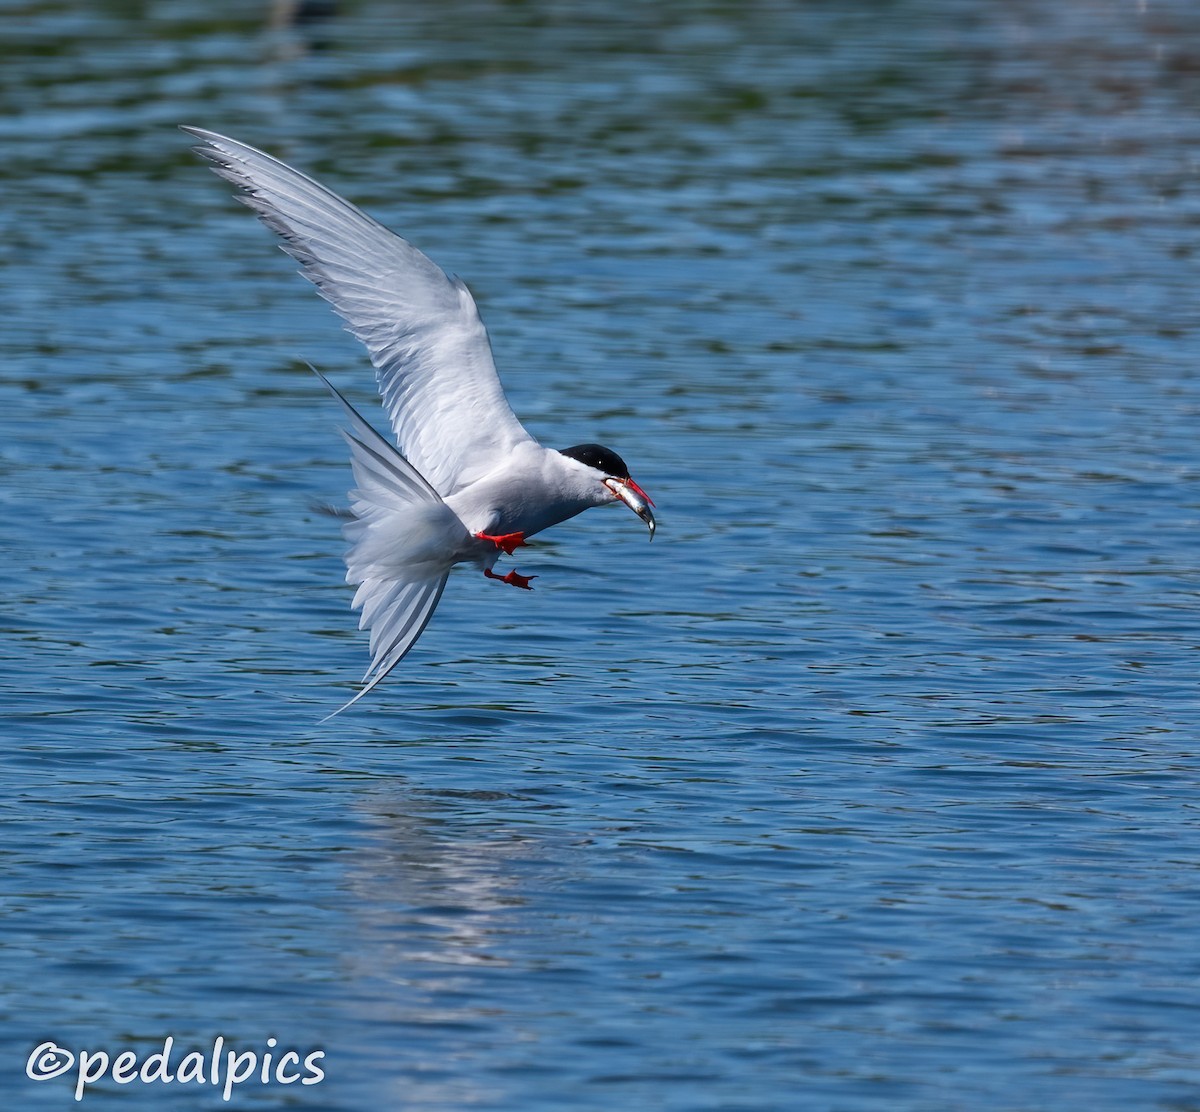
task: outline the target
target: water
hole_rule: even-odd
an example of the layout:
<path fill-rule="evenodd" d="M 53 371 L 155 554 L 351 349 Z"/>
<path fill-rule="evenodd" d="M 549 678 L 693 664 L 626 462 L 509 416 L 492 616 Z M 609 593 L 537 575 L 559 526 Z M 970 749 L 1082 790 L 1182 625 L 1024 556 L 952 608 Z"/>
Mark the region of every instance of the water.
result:
<path fill-rule="evenodd" d="M 2 9 L 0 423 L 4 843 L 0 1092 L 24 1110 L 71 1108 L 75 1073 L 35 1084 L 24 1067 L 36 1044 L 148 1056 L 175 1038 L 174 1069 L 187 1051 L 325 1052 L 320 1084 L 243 1081 L 226 1104 L 217 1085 L 97 1082 L 85 1107 L 476 1110 L 1199 1109 L 1197 562 L 1200 388 L 1195 302 L 1200 11 L 1184 3 L 665 3 L 608 9 L 555 2 L 353 3 L 302 30 L 271 27 L 250 5 L 27 2 Z M 628 512 L 590 513 L 519 553 L 532 595 L 457 572 L 421 645 L 365 706 L 321 726 L 368 662 L 348 606 L 335 524 L 308 509 L 349 484 L 334 408 L 301 361 L 310 358 L 374 415 L 366 360 L 249 216 L 188 151 L 177 122 L 225 130 L 306 167 L 404 232 L 475 290 L 515 409 L 551 445 L 596 439 L 620 450 L 660 507 L 656 543 Z"/>

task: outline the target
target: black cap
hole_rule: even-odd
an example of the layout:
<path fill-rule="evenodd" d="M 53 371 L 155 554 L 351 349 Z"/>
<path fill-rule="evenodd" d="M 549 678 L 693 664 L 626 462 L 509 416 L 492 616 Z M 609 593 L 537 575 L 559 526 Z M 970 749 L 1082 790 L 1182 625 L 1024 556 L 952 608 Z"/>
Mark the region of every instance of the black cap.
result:
<path fill-rule="evenodd" d="M 630 479 L 630 473 L 624 461 L 612 450 L 595 443 L 587 443 L 560 450 L 561 454 L 577 460 L 610 476 L 623 479 Z"/>

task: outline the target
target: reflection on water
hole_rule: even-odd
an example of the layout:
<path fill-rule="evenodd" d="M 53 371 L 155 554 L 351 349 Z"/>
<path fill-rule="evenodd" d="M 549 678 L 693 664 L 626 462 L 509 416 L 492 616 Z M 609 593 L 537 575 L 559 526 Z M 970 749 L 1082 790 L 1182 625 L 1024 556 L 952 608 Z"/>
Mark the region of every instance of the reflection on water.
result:
<path fill-rule="evenodd" d="M 434 966 L 473 965 L 506 961 L 490 944 L 506 909 L 524 902 L 514 891 L 514 880 L 508 873 L 514 858 L 527 848 L 517 836 L 490 839 L 481 831 L 479 841 L 463 841 L 438 834 L 436 817 L 421 813 L 419 801 L 399 800 L 395 803 L 400 809 L 374 813 L 369 820 L 370 837 L 347 870 L 347 889 L 353 894 L 356 919 L 364 935 L 364 950 L 348 955 L 351 976 L 382 975 L 403 982 L 418 962 Z M 504 793 L 447 790 L 436 795 L 490 803 L 504 798 Z M 396 936 L 397 918 L 403 918 L 405 931 Z M 370 953 L 369 962 L 360 966 L 354 959 Z"/>
<path fill-rule="evenodd" d="M 0 292 L 0 505 L 4 714 L 6 1039 L 16 1063 L 43 1037 L 81 1046 L 279 1039 L 327 1049 L 328 1081 L 285 1099 L 319 1109 L 782 1108 L 1185 1108 L 1195 1097 L 1196 684 L 1196 243 L 1200 12 L 1182 4 L 660 4 L 609 10 L 554 2 L 342 3 L 337 9 L 103 4 L 76 9 L 30 0 L 1 39 Z M 513 406 L 546 443 L 610 442 L 634 454 L 663 511 L 655 545 L 605 519 L 574 522 L 529 551 L 532 594 L 457 577 L 401 678 L 358 716 L 316 724 L 352 691 L 364 650 L 348 616 L 337 526 L 308 511 L 312 500 L 340 500 L 348 478 L 334 412 L 302 362 L 309 359 L 370 408 L 370 375 L 360 350 L 189 154 L 176 123 L 216 127 L 310 169 L 466 277 L 483 309 Z M 69 1089 L 4 1070 L 24 1109 L 60 1108 Z M 89 1108 L 131 1099 L 111 1084 L 88 1093 Z"/>
<path fill-rule="evenodd" d="M 508 1007 L 481 995 L 464 973 L 478 967 L 507 968 L 513 964 L 504 954 L 505 936 L 514 930 L 511 912 L 525 903 L 516 873 L 532 845 L 518 835 L 480 830 L 473 838 L 447 829 L 439 810 L 442 803 L 486 806 L 504 798 L 504 794 L 450 789 L 438 792 L 369 799 L 363 839 L 345 867 L 344 886 L 351 910 L 352 934 L 341 960 L 341 972 L 354 1005 L 352 1023 L 389 1031 L 391 1039 L 410 1048 L 413 1060 L 402 1079 L 372 1085 L 372 1098 L 419 1106 L 464 1107 L 487 1100 L 489 1086 L 447 1065 L 442 1041 L 465 1032 L 487 1033 L 494 1025 L 509 1026 Z"/>

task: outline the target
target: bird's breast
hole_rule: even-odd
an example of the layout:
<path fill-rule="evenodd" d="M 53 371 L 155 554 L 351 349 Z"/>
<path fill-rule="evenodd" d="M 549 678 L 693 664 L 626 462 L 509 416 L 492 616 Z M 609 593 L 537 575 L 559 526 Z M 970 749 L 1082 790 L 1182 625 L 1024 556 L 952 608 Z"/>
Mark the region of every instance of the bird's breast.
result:
<path fill-rule="evenodd" d="M 566 498 L 541 484 L 529 483 L 519 485 L 501 482 L 475 484 L 446 500 L 471 534 L 482 532 L 497 535 L 515 533 L 531 536 L 574 516 L 588 507 L 577 499 Z"/>

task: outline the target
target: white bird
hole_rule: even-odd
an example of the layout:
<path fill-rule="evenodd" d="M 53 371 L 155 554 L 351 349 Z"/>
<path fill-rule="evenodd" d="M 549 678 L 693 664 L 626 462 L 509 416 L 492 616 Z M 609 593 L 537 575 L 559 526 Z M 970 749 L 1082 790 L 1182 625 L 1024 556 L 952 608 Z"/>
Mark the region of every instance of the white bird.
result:
<path fill-rule="evenodd" d="M 182 128 L 202 141 L 194 150 L 212 162 L 215 172 L 241 189 L 239 198 L 285 241 L 281 245 L 368 350 L 398 447 L 388 442 L 321 376 L 345 410 L 355 487 L 345 518 L 347 582 L 357 586 L 352 608 L 361 609 L 359 629 L 370 629 L 371 662 L 360 690 L 336 715 L 373 689 L 412 648 L 436 609 L 453 564 L 476 564 L 486 577 L 527 590 L 531 578 L 512 570 L 501 576 L 492 570 L 501 552 L 511 556 L 530 536 L 595 506 L 624 502 L 655 532 L 652 503 L 616 452 L 590 442 L 558 451 L 543 447 L 525 430 L 508 404 L 493 362 L 489 340 L 472 295 L 460 280 L 449 276 L 414 246 L 309 177 L 253 147 L 200 128 Z"/>

